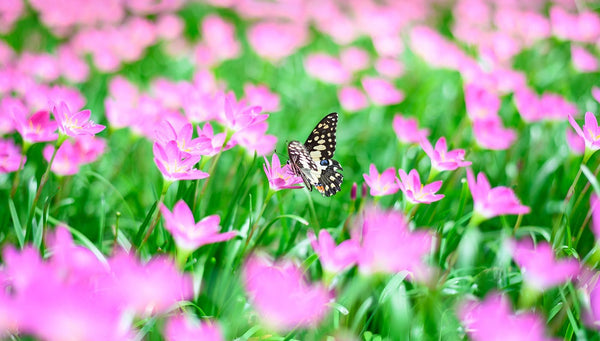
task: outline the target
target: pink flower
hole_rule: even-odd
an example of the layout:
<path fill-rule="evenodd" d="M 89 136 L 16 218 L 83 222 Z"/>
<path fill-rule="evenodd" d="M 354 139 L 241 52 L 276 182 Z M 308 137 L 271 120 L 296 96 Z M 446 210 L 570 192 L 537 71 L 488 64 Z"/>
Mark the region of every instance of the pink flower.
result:
<path fill-rule="evenodd" d="M 520 268 L 523 279 L 528 286 L 541 292 L 570 280 L 570 279 L 578 275 L 580 266 L 577 260 L 573 259 L 556 260 L 554 253 L 549 243 L 541 242 L 535 246 L 530 238 L 512 242 L 512 254 L 515 261 Z"/>
<path fill-rule="evenodd" d="M 363 220 L 358 223 L 351 232 L 352 239 L 360 243 L 360 249 L 358 255 L 358 265 L 361 273 L 396 273 L 402 271 L 408 271 L 411 279 L 426 280 L 430 277 L 431 269 L 424 261 L 425 257 L 432 251 L 433 234 L 423 230 L 411 231 L 407 225 L 405 218 L 401 213 L 394 211 L 382 211 L 377 208 L 368 208 L 365 212 Z"/>
<path fill-rule="evenodd" d="M 24 141 L 31 143 L 53 141 L 58 138 L 58 134 L 56 134 L 57 124 L 56 122 L 50 119 L 50 113 L 47 111 L 40 111 L 28 117 L 27 116 L 26 112 L 14 112 L 13 119 L 17 130 L 21 135 Z"/>
<path fill-rule="evenodd" d="M 526 214 L 530 212 L 530 208 L 521 204 L 511 188 L 500 186 L 491 188 L 488 180 L 483 172 L 478 173 L 477 182 L 471 169 L 467 169 L 467 179 L 474 203 L 474 209 L 475 213 L 480 215 L 485 218 L 491 218 L 499 215 L 514 214 Z"/>
<path fill-rule="evenodd" d="M 328 303 L 334 297 L 320 284 L 311 285 L 305 280 L 301 269 L 289 261 L 281 261 L 276 263 L 264 257 L 254 255 L 249 258 L 244 266 L 243 277 L 244 286 L 252 304 L 252 305 L 265 325 L 278 331 L 283 331 L 300 328 L 314 327 L 325 317 L 329 310 Z"/>
<path fill-rule="evenodd" d="M 280 100 L 279 95 L 275 93 L 270 91 L 266 85 L 253 85 L 248 83 L 244 85 L 244 95 L 249 105 L 253 106 L 257 106 L 261 107 L 263 111 L 270 112 L 275 112 L 280 110 Z"/>
<path fill-rule="evenodd" d="M 401 91 L 396 89 L 394 85 L 388 81 L 382 78 L 372 77 L 363 77 L 361 81 L 364 89 L 367 94 L 373 103 L 377 105 L 382 105 L 382 106 L 395 104 L 400 103 L 404 99 L 404 95 Z"/>
<path fill-rule="evenodd" d="M 261 114 L 262 108 L 258 106 L 247 106 L 244 101 L 236 101 L 235 94 L 231 92 L 225 96 L 224 103 L 224 110 L 219 118 L 222 123 L 230 129 L 236 132 L 262 122 L 268 118 L 269 114 Z"/>
<path fill-rule="evenodd" d="M 418 172 L 414 169 L 407 174 L 403 169 L 399 169 L 399 179 L 397 179 L 400 190 L 405 194 L 407 200 L 413 204 L 420 203 L 424 203 L 428 204 L 440 200 L 445 196 L 442 194 L 435 194 L 441 187 L 443 181 L 437 181 L 427 185 L 422 185 Z"/>
<path fill-rule="evenodd" d="M 0 139 L 0 173 L 8 173 L 16 171 L 26 162 L 26 157 L 21 155 L 21 149 L 11 140 L 4 140 Z"/>
<path fill-rule="evenodd" d="M 598 70 L 598 58 L 583 47 L 575 45 L 571 45 L 571 55 L 573 63 L 575 69 L 581 72 L 594 72 Z"/>
<path fill-rule="evenodd" d="M 469 337 L 475 341 L 502 340 L 544 341 L 553 339 L 545 337 L 544 320 L 532 312 L 527 312 L 515 314 L 511 312 L 509 301 L 504 296 L 497 294 L 491 294 L 482 302 L 470 302 L 463 305 L 459 310 L 458 315 L 464 326 Z"/>
<path fill-rule="evenodd" d="M 590 196 L 590 209 L 592 213 L 592 223 L 591 228 L 597 241 L 600 241 L 600 202 L 597 195 L 593 192 Z"/>
<path fill-rule="evenodd" d="M 77 55 L 75 51 L 71 46 L 67 45 L 61 45 L 58 50 L 58 65 L 61 73 L 64 78 L 68 80 L 76 83 L 80 83 L 86 81 L 89 76 L 89 67 L 83 58 Z"/>
<path fill-rule="evenodd" d="M 593 97 L 596 101 L 600 103 L 600 87 L 594 86 L 593 86 L 591 90 L 591 93 Z"/>
<path fill-rule="evenodd" d="M 517 136 L 513 130 L 504 128 L 501 121 L 498 119 L 494 119 L 490 120 L 477 120 L 473 122 L 473 132 L 477 144 L 484 148 L 494 150 L 501 150 L 508 149 L 513 143 L 516 140 Z"/>
<path fill-rule="evenodd" d="M 163 203 L 160 208 L 165 220 L 165 229 L 169 231 L 180 249 L 191 252 L 204 245 L 226 241 L 236 236 L 236 231 L 231 231 L 224 233 L 218 233 L 220 229 L 219 223 L 221 218 L 217 215 L 208 216 L 196 223 L 192 212 L 184 200 L 180 200 L 175 205 L 172 213 Z"/>
<path fill-rule="evenodd" d="M 429 129 L 418 129 L 418 121 L 414 118 L 404 118 L 402 115 L 398 114 L 394 116 L 393 123 L 393 128 L 399 140 L 404 143 L 420 143 L 421 140 L 427 138 L 429 134 Z"/>
<path fill-rule="evenodd" d="M 145 263 L 141 263 L 133 256 L 124 252 L 120 252 L 109 259 L 109 264 L 111 271 L 111 276 L 107 278 L 100 284 L 103 289 L 107 290 L 104 295 L 119 302 L 123 309 L 130 310 L 141 316 L 166 312 L 175 304 L 180 301 L 190 299 L 193 293 L 191 276 L 179 273 L 173 261 L 165 257 L 156 257 Z"/>
<path fill-rule="evenodd" d="M 397 192 L 399 188 L 396 182 L 395 173 L 395 169 L 391 167 L 387 169 L 380 174 L 379 173 L 374 164 L 371 164 L 369 170 L 369 174 L 363 174 L 363 177 L 370 189 L 370 194 L 373 196 L 381 196 L 393 194 Z"/>
<path fill-rule="evenodd" d="M 237 144 L 246 149 L 249 155 L 253 155 L 255 153 L 259 156 L 263 156 L 270 153 L 274 150 L 277 139 L 274 135 L 267 135 L 266 132 L 268 128 L 268 124 L 265 122 L 252 125 L 233 134 L 231 141 L 232 144 Z"/>
<path fill-rule="evenodd" d="M 89 135 L 78 136 L 74 141 L 66 140 L 59 148 L 51 167 L 52 172 L 58 175 L 64 176 L 71 175 L 78 173 L 81 165 L 93 162 L 105 151 L 106 143 L 103 139 L 95 138 Z M 46 145 L 43 151 L 44 158 L 49 162 L 51 158 L 54 150 L 54 145 Z"/>
<path fill-rule="evenodd" d="M 0 135 L 2 135 L 13 132 L 15 129 L 15 125 L 13 116 L 16 114 L 22 113 L 23 116 L 28 110 L 24 103 L 19 99 L 8 96 L 6 96 L 0 100 Z M 2 77 L 0 73 L 0 80 Z"/>
<path fill-rule="evenodd" d="M 75 113 L 71 113 L 65 102 L 60 102 L 60 105 L 52 104 L 52 110 L 57 122 L 60 133 L 68 136 L 89 135 L 94 135 L 105 129 L 105 126 L 96 124 L 89 119 L 91 114 L 90 110 L 86 110 Z"/>
<path fill-rule="evenodd" d="M 305 28 L 298 24 L 290 23 L 283 23 L 272 21 L 266 21 L 255 24 L 248 31 L 248 40 L 251 46 L 258 55 L 272 61 L 278 61 L 292 54 L 300 47 L 304 44 L 307 38 L 307 33 Z"/>
<path fill-rule="evenodd" d="M 590 112 L 586 112 L 585 117 L 585 123 L 582 130 L 573 117 L 569 114 L 568 118 L 571 125 L 579 136 L 584 139 L 585 143 L 586 149 L 593 151 L 600 149 L 600 128 L 598 125 L 597 120 L 594 114 Z"/>
<path fill-rule="evenodd" d="M 353 112 L 361 110 L 367 107 L 368 103 L 367 99 L 364 93 L 359 89 L 355 87 L 351 86 L 347 86 L 342 88 L 338 91 L 338 98 L 341 105 L 345 110 Z"/>
<path fill-rule="evenodd" d="M 574 154 L 583 155 L 585 151 L 585 140 L 578 135 L 569 128 L 567 128 L 566 133 L 566 142 L 570 149 Z"/>
<path fill-rule="evenodd" d="M 466 85 L 464 90 L 465 94 L 465 103 L 468 115 L 472 121 L 483 120 L 489 120 L 494 119 L 497 117 L 501 102 L 499 97 L 485 88 L 475 83 L 471 83 Z"/>
<path fill-rule="evenodd" d="M 355 47 L 349 47 L 342 50 L 340 55 L 340 59 L 344 69 L 352 73 L 366 69 L 369 65 L 370 59 L 368 52 L 363 49 Z"/>
<path fill-rule="evenodd" d="M 194 169 L 194 165 L 202 158 L 198 155 L 191 155 L 187 153 L 183 153 L 178 149 L 176 141 L 170 141 L 164 146 L 157 142 L 153 144 L 154 160 L 157 166 L 167 181 L 204 179 L 209 176 L 209 174 L 198 169 Z"/>
<path fill-rule="evenodd" d="M 167 321 L 165 327 L 164 336 L 167 341 L 191 341 L 195 340 L 216 341 L 220 341 L 224 339 L 218 324 L 210 322 L 199 322 L 192 314 L 184 313 L 170 317 Z"/>
<path fill-rule="evenodd" d="M 427 139 L 422 139 L 420 145 L 425 152 L 431 159 L 432 167 L 439 171 L 454 170 L 460 167 L 465 167 L 471 165 L 471 161 L 464 161 L 465 150 L 459 149 L 448 151 L 445 137 L 441 137 L 437 142 L 434 149 L 431 144 Z"/>
<path fill-rule="evenodd" d="M 400 77 L 404 72 L 404 66 L 400 61 L 395 58 L 379 58 L 375 63 L 375 68 L 379 74 L 387 77 L 392 79 Z"/>
<path fill-rule="evenodd" d="M 335 242 L 327 230 L 323 229 L 320 231 L 317 239 L 313 231 L 308 230 L 307 235 L 313 249 L 317 255 L 318 255 L 323 268 L 328 272 L 333 273 L 339 273 L 356 264 L 359 250 L 359 245 L 357 241 L 351 239 L 343 242 L 336 246 Z"/>
<path fill-rule="evenodd" d="M 204 18 L 202 24 L 202 38 L 204 42 L 218 61 L 235 58 L 240 55 L 240 45 L 235 36 L 235 27 L 230 23 L 224 20 L 220 17 L 216 15 L 209 15 Z"/>
<path fill-rule="evenodd" d="M 268 159 L 264 157 L 265 162 L 264 166 L 264 170 L 267 176 L 269 182 L 270 188 L 276 191 L 283 189 L 291 189 L 302 188 L 302 185 L 298 186 L 300 184 L 304 181 L 299 177 L 295 175 L 288 164 L 283 167 L 281 167 L 279 158 L 278 158 L 277 154 L 273 154 L 272 159 L 271 165 L 269 165 Z"/>
<path fill-rule="evenodd" d="M 162 145 L 166 145 L 169 141 L 176 141 L 179 150 L 184 153 L 188 153 L 194 155 L 203 155 L 202 152 L 207 149 L 211 142 L 206 138 L 192 138 L 193 132 L 193 128 L 191 124 L 187 123 L 177 132 L 169 121 L 162 121 L 156 132 L 156 141 Z"/>
<path fill-rule="evenodd" d="M 197 128 L 198 137 L 209 141 L 209 144 L 205 146 L 205 148 L 200 154 L 208 156 L 213 156 L 223 150 L 227 150 L 233 147 L 233 146 L 230 142 L 223 146 L 224 142 L 225 144 L 226 133 L 222 133 L 214 134 L 214 132 L 211 124 L 207 122 L 202 129 L 199 125 Z"/>
<path fill-rule="evenodd" d="M 322 53 L 315 53 L 307 56 L 304 63 L 306 71 L 309 75 L 326 83 L 339 84 L 345 84 L 350 78 L 350 73 L 344 68 L 339 60 L 329 55 Z"/>

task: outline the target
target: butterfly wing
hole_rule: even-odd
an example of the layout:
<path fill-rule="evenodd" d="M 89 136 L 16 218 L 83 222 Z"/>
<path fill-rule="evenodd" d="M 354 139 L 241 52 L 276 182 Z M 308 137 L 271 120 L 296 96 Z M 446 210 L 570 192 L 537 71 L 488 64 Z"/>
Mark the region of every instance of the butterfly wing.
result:
<path fill-rule="evenodd" d="M 316 183 L 319 170 L 318 166 L 310 156 L 305 146 L 298 141 L 291 141 L 288 145 L 289 163 L 294 174 L 301 177 L 307 189 L 312 190 L 312 184 Z"/>
<path fill-rule="evenodd" d="M 333 158 L 336 146 L 336 133 L 338 118 L 338 113 L 331 113 L 322 119 L 312 131 L 304 144 L 310 155 L 317 163 L 321 160 L 324 160 Z"/>

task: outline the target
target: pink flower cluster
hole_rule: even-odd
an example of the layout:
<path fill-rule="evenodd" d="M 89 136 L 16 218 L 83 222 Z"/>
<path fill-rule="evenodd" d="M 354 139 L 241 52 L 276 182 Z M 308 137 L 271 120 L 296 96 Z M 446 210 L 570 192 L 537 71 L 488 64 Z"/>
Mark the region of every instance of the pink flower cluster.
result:
<path fill-rule="evenodd" d="M 104 152 L 106 147 L 106 142 L 104 139 L 89 135 L 87 136 L 79 136 L 72 140 L 66 140 L 59 148 L 51 166 L 51 171 L 55 174 L 63 176 L 73 175 L 79 172 L 81 166 L 87 164 L 95 162 Z M 46 160 L 50 161 L 55 148 L 53 145 L 46 145 L 43 151 L 43 155 Z"/>
<path fill-rule="evenodd" d="M 0 335 L 11 333 L 29 334 L 47 340 L 77 339 L 82 340 L 127 340 L 134 336 L 133 318 L 137 316 L 142 318 L 167 312 L 179 302 L 191 298 L 192 294 L 191 278 L 178 272 L 173 263 L 165 258 L 158 257 L 144 263 L 124 251 L 119 252 L 107 259 L 81 246 L 74 244 L 70 232 L 64 227 L 59 226 L 54 233 L 48 235 L 47 243 L 51 256 L 46 260 L 31 246 L 26 246 L 21 252 L 7 246 L 3 252 L 4 265 L 0 270 L 0 303 Z"/>

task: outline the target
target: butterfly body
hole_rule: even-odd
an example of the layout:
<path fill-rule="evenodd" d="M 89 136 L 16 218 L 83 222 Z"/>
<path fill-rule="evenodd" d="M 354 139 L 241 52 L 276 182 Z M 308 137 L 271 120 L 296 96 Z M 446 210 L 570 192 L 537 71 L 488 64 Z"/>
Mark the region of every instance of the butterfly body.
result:
<path fill-rule="evenodd" d="M 307 189 L 312 191 L 313 185 L 323 196 L 331 196 L 339 191 L 344 176 L 338 171 L 342 169 L 338 161 L 332 159 L 335 151 L 336 141 L 336 132 L 338 117 L 338 113 L 331 113 L 321 120 L 313 130 L 304 144 L 298 141 L 291 141 L 288 145 L 289 163 L 294 174 L 302 178 Z"/>

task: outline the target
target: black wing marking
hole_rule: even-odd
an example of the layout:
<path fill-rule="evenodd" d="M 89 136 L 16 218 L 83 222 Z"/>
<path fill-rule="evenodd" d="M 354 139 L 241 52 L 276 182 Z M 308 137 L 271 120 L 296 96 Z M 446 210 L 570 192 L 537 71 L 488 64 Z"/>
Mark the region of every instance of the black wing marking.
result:
<path fill-rule="evenodd" d="M 312 182 L 314 182 L 314 179 L 309 179 L 309 175 L 319 171 L 317 164 L 312 159 L 308 153 L 305 146 L 298 141 L 291 141 L 288 145 L 289 163 L 294 174 L 301 177 L 307 189 L 312 190 Z"/>
<path fill-rule="evenodd" d="M 336 132 L 338 120 L 338 114 L 334 112 L 324 117 L 311 132 L 304 145 L 312 158 L 318 162 L 320 160 L 331 159 L 334 154 L 336 146 Z"/>
<path fill-rule="evenodd" d="M 323 169 L 319 178 L 319 183 L 314 185 L 316 189 L 324 196 L 328 197 L 333 195 L 341 190 L 341 184 L 343 180 L 343 175 L 337 171 L 342 170 L 342 168 L 338 162 L 334 160 L 330 160 L 330 165 Z"/>

